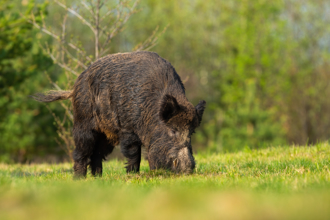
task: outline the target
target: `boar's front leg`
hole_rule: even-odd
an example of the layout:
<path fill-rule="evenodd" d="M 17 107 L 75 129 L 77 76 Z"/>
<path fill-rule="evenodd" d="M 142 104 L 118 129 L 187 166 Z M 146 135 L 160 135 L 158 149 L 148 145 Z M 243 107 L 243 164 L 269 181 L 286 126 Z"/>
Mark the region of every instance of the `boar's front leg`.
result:
<path fill-rule="evenodd" d="M 132 172 L 139 172 L 140 168 L 141 156 L 141 146 L 142 144 L 140 140 L 136 134 L 132 133 L 122 133 L 120 138 L 121 146 L 121 151 L 126 158 L 128 159 L 126 169 L 127 173 Z"/>

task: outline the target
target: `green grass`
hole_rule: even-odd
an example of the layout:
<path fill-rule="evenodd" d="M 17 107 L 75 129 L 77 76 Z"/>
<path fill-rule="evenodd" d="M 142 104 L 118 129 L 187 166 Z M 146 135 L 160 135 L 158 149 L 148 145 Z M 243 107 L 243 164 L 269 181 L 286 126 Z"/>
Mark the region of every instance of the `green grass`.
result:
<path fill-rule="evenodd" d="M 0 164 L 0 219 L 108 219 L 281 219 L 330 219 L 330 149 L 328 144 L 320 144 L 313 147 L 285 147 L 235 153 L 211 155 L 201 154 L 196 155 L 197 166 L 194 175 L 178 175 L 163 171 L 150 172 L 146 161 L 143 161 L 140 174 L 125 174 L 123 161 L 111 161 L 104 163 L 104 172 L 102 178 L 93 178 L 89 176 L 82 180 L 72 180 L 72 164 L 50 165 L 46 164 L 38 165 L 12 165 Z"/>

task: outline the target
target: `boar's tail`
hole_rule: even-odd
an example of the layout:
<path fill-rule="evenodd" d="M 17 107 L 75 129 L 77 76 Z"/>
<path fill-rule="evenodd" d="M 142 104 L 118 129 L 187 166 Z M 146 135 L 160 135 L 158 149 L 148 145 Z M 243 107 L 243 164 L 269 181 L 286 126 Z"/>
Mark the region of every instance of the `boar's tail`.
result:
<path fill-rule="evenodd" d="M 52 90 L 45 93 L 46 94 L 40 93 L 38 93 L 32 96 L 29 96 L 36 100 L 40 102 L 51 102 L 59 100 L 64 100 L 69 99 L 72 95 L 72 90 L 70 91 L 60 91 Z"/>

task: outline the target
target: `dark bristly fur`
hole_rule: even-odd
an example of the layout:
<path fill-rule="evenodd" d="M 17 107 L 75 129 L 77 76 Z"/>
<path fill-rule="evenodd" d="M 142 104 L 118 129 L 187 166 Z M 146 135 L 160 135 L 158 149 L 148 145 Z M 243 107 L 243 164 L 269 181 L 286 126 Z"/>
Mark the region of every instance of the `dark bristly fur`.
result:
<path fill-rule="evenodd" d="M 201 100 L 195 108 L 185 97 L 185 90 L 180 78 L 170 63 L 153 52 L 133 52 L 109 55 L 98 60 L 79 76 L 75 83 L 72 91 L 51 91 L 45 94 L 37 94 L 34 98 L 39 101 L 49 102 L 71 98 L 73 105 L 74 120 L 73 135 L 76 147 L 73 154 L 75 176 L 86 176 L 87 166 L 91 168 L 92 175 L 102 175 L 102 160 L 111 153 L 115 145 L 120 144 L 122 153 L 128 160 L 126 168 L 127 172 L 138 172 L 140 168 L 141 154 L 141 146 L 145 146 L 150 169 L 165 168 L 177 172 L 189 173 L 193 172 L 195 165 L 190 139 L 194 129 L 200 125 L 206 102 Z"/>

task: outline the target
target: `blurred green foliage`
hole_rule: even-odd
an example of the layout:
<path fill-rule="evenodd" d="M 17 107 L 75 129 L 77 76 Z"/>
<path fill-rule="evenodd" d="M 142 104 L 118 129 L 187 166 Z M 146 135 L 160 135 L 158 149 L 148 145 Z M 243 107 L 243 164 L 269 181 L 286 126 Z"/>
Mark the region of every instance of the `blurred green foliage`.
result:
<path fill-rule="evenodd" d="M 207 100 L 207 107 L 201 129 L 195 136 L 195 145 L 207 148 L 212 151 L 234 151 L 246 148 L 255 148 L 275 146 L 285 143 L 304 145 L 328 140 L 330 136 L 329 99 L 330 92 L 329 87 L 330 46 L 328 37 L 330 33 L 328 24 L 330 20 L 327 9 L 330 5 L 328 1 L 321 0 L 313 1 L 308 0 L 298 1 L 293 0 L 285 1 L 248 0 L 218 1 L 201 0 L 163 1 L 146 0 L 141 2 L 142 11 L 131 21 L 125 35 L 129 41 L 138 41 L 150 33 L 152 25 L 169 26 L 166 32 L 154 49 L 161 55 L 170 60 L 184 80 L 188 79 L 185 84 L 188 98 L 196 104 L 199 98 Z"/>
<path fill-rule="evenodd" d="M 43 54 L 38 44 L 38 32 L 33 30 L 32 25 L 28 24 L 22 16 L 30 14 L 33 9 L 37 17 L 43 10 L 43 5 L 35 6 L 34 2 L 30 2 L 23 14 L 18 11 L 15 4 L 5 0 L 1 0 L 0 3 L 0 117 L 0 161 L 9 162 L 13 161 L 24 162 L 31 160 L 31 156 L 41 156 L 54 150 L 54 137 L 56 134 L 53 124 L 53 120 L 45 106 L 30 100 L 27 96 L 43 89 L 49 83 L 42 71 L 48 70 L 52 67 L 52 63 L 50 59 Z"/>
<path fill-rule="evenodd" d="M 195 135 L 193 145 L 195 149 L 206 149 L 212 152 L 234 151 L 275 146 L 287 143 L 301 145 L 314 143 L 328 140 L 330 136 L 330 84 L 330 31 L 329 2 L 325 0 L 293 0 L 283 1 L 249 0 L 239 1 L 183 0 L 179 1 L 171 0 L 164 1 L 142 0 L 139 6 L 141 10 L 130 19 L 123 32 L 113 39 L 110 49 L 110 53 L 129 51 L 152 34 L 156 26 L 169 27 L 152 50 L 169 60 L 177 70 L 185 84 L 187 97 L 195 104 L 202 98 L 208 102 L 201 127 Z M 1 13 L 0 28 L 1 32 L 0 57 L 0 102 L 1 160 L 25 161 L 27 155 L 37 155 L 42 152 L 47 153 L 54 148 L 46 148 L 42 146 L 54 145 L 53 139 L 56 137 L 52 123 L 52 117 L 42 104 L 27 100 L 25 96 L 51 87 L 42 71 L 46 70 L 50 73 L 57 72 L 51 78 L 63 83 L 64 73 L 53 67 L 49 59 L 42 54 L 38 44 L 40 34 L 19 17 L 18 9 L 24 1 L 11 5 L 2 1 L 0 8 Z M 48 8 L 45 4 L 39 6 L 30 1 L 26 10 L 34 9 L 36 18 L 40 12 L 47 10 L 46 19 L 47 24 L 55 29 L 62 27 L 59 23 L 64 14 L 63 10 L 51 4 Z M 67 22 L 67 29 L 76 36 L 87 52 L 94 50 L 90 41 L 92 33 L 76 19 Z M 58 104 L 50 107 L 56 111 Z M 23 155 L 25 159 L 16 159 Z"/>

